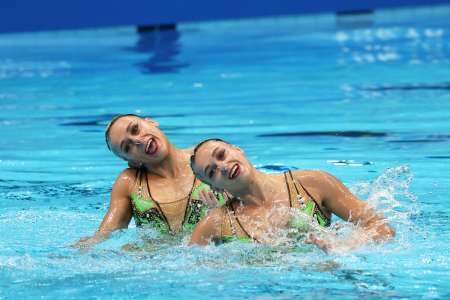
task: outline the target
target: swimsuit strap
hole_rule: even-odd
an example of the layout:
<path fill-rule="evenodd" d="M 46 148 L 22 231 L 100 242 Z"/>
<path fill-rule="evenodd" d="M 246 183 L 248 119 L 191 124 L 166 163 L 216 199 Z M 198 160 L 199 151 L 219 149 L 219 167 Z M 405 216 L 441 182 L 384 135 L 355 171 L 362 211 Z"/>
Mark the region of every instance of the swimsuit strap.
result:
<path fill-rule="evenodd" d="M 182 225 L 186 222 L 186 218 L 187 216 L 188 210 L 192 201 L 192 194 L 195 188 L 197 180 L 196 176 L 194 174 L 194 179 L 192 185 L 192 186 L 189 193 L 187 197 L 188 197 L 188 202 L 187 200 L 185 210 L 183 218 Z"/>
<path fill-rule="evenodd" d="M 160 213 L 164 221 L 167 225 L 168 227 L 170 232 L 172 232 L 172 229 L 169 222 L 168 221 L 163 211 L 160 206 L 160 205 L 151 194 L 151 192 L 149 184 L 148 175 L 146 171 L 145 173 L 145 179 L 148 192 L 150 197 L 155 204 L 157 208 L 157 209 Z"/>
<path fill-rule="evenodd" d="M 137 168 L 136 170 L 135 177 L 135 181 L 134 185 L 136 185 L 136 181 L 138 181 L 138 195 L 141 199 L 142 195 L 142 175 L 141 168 Z"/>
<path fill-rule="evenodd" d="M 290 176 L 290 178 L 291 186 L 293 186 L 295 190 L 297 203 L 300 202 L 300 208 L 303 209 L 306 207 L 306 202 L 307 204 L 308 199 L 313 202 L 314 207 L 313 208 L 313 215 L 318 211 L 324 218 L 328 220 L 329 219 L 324 216 L 326 216 L 322 211 L 316 200 L 314 198 L 308 191 L 301 183 L 298 179 L 294 179 L 292 172 L 290 170 L 288 171 L 289 177 L 287 177 L 285 172 L 285 177 L 287 181 Z M 295 201 L 293 197 L 291 197 L 292 193 L 290 191 L 290 197 L 291 207 L 296 207 L 293 205 Z M 289 189 L 289 185 L 288 183 L 288 187 Z"/>
<path fill-rule="evenodd" d="M 227 222 L 227 225 L 229 225 L 227 229 L 230 229 L 227 231 L 232 233 L 230 234 L 234 237 L 238 236 L 237 235 L 237 232 L 232 220 L 231 214 L 227 204 L 223 206 L 223 211 L 227 218 L 225 220 L 225 215 L 223 215 L 222 220 L 223 218 L 221 229 L 221 236 L 224 236 L 224 226 Z"/>
<path fill-rule="evenodd" d="M 157 208 L 160 212 L 165 222 L 168 226 L 170 231 L 172 232 L 172 229 L 160 205 L 156 199 L 152 196 L 149 183 L 147 171 L 145 173 L 147 188 L 150 197 L 157 207 Z M 183 200 L 187 198 L 186 205 L 184 211 L 183 220 L 181 224 L 183 225 L 186 221 L 187 213 L 189 209 L 189 204 L 191 203 L 192 197 L 192 193 L 195 187 L 195 184 L 197 180 L 197 179 L 194 175 L 194 179 L 190 190 L 188 195 L 178 200 Z"/>
<path fill-rule="evenodd" d="M 288 172 L 285 172 L 284 175 L 287 188 L 289 196 L 289 200 L 290 208 L 296 207 L 295 202 L 296 197 L 297 195 L 295 191 L 295 187 L 292 180 L 289 180 L 288 175 L 287 177 Z M 290 175 L 290 170 L 289 173 Z"/>
<path fill-rule="evenodd" d="M 227 204 L 227 208 L 226 208 L 229 215 L 229 217 L 232 213 L 233 216 L 235 221 L 242 233 L 244 233 L 246 236 L 247 237 L 257 242 L 259 242 L 256 238 L 249 234 L 249 233 L 244 227 L 240 221 L 238 216 L 237 216 L 234 208 L 233 207 L 233 201 L 230 201 L 229 204 Z M 230 223 L 232 227 L 232 231 L 234 226 L 232 225 L 233 223 L 231 217 L 230 219 Z M 228 207 L 229 205 L 229 207 L 231 210 L 231 214 L 230 214 Z M 235 229 L 235 235 L 237 232 L 235 227 Z"/>

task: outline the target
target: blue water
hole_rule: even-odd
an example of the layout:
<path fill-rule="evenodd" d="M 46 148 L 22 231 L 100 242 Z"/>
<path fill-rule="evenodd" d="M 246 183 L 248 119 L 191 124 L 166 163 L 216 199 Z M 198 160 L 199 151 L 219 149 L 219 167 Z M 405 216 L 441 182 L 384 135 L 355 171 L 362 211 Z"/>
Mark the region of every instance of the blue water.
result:
<path fill-rule="evenodd" d="M 178 25 L 178 30 L 137 35 L 132 27 L 110 29 L 0 35 L 0 299 L 36 298 L 71 299 L 89 298 L 102 299 L 244 299 L 339 298 L 344 299 L 407 298 L 450 299 L 449 255 L 450 251 L 449 199 L 450 191 L 450 7 L 427 8 L 376 12 L 372 18 L 336 19 L 331 15 L 185 24 Z M 115 178 L 126 165 L 106 150 L 103 133 L 106 122 L 116 113 L 137 113 L 154 117 L 178 147 L 188 147 L 207 137 L 221 137 L 242 147 L 252 162 L 268 172 L 282 171 L 286 167 L 323 169 L 335 174 L 359 195 L 384 213 L 398 233 L 395 242 L 385 245 L 370 245 L 353 253 L 327 255 L 316 249 L 303 254 L 272 246 L 230 244 L 218 247 L 188 248 L 185 240 L 150 242 L 157 233 L 130 226 L 88 253 L 81 253 L 67 246 L 79 238 L 95 231 L 108 207 L 110 189 Z M 120 247 L 128 242 L 141 243 L 143 251 L 123 252 Z"/>

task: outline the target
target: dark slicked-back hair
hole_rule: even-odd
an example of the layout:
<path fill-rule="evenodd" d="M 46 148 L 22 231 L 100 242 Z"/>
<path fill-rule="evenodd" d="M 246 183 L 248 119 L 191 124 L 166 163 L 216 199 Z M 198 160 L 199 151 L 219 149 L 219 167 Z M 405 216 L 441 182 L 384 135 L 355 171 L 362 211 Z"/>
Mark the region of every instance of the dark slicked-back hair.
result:
<path fill-rule="evenodd" d="M 226 144 L 231 145 L 230 143 L 224 140 L 217 138 L 211 138 L 204 140 L 197 144 L 194 149 L 193 153 L 190 158 L 190 165 L 192 170 L 195 175 L 199 175 L 195 173 L 194 167 L 196 155 L 200 147 L 206 143 L 209 142 L 213 141 L 222 142 Z"/>
<path fill-rule="evenodd" d="M 110 140 L 109 133 L 110 135 L 110 130 L 113 124 L 121 118 L 130 116 L 135 117 L 142 118 L 141 116 L 134 114 L 120 114 L 113 117 L 107 126 L 105 132 L 105 141 L 108 148 L 111 152 L 110 142 L 109 144 Z"/>

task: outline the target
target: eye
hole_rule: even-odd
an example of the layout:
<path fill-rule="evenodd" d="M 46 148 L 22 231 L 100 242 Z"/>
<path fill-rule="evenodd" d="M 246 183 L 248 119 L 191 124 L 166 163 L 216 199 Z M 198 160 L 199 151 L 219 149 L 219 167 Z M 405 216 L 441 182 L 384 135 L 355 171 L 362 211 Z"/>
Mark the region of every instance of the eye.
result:
<path fill-rule="evenodd" d="M 210 180 L 214 175 L 215 173 L 215 168 L 210 168 L 212 169 L 208 172 L 208 176 Z"/>
<path fill-rule="evenodd" d="M 124 148 L 124 152 L 127 153 L 129 152 L 130 147 L 129 143 L 127 143 Z"/>
<path fill-rule="evenodd" d="M 137 123 L 133 125 L 132 126 L 130 131 L 132 135 L 137 135 L 139 132 L 139 126 Z"/>
<path fill-rule="evenodd" d="M 223 161 L 225 158 L 225 149 L 220 150 L 217 154 L 217 158 L 219 161 Z"/>

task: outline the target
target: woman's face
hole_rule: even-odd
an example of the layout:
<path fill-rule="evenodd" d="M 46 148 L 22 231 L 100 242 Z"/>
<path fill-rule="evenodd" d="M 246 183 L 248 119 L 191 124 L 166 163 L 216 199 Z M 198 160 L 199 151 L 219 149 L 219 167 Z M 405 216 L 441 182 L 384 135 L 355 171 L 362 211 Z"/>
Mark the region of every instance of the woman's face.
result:
<path fill-rule="evenodd" d="M 134 116 L 126 116 L 120 118 L 114 122 L 109 131 L 109 144 L 112 151 L 118 156 L 135 165 L 139 165 L 142 163 L 154 164 L 160 161 L 166 157 L 168 153 L 169 143 L 165 135 L 159 128 L 159 124 L 151 119 L 146 119 Z"/>
<path fill-rule="evenodd" d="M 209 141 L 203 144 L 197 150 L 193 164 L 194 173 L 203 181 L 218 189 L 226 190 L 231 192 L 246 187 L 249 183 L 252 166 L 245 156 L 242 150 L 235 146 L 219 141 Z"/>

